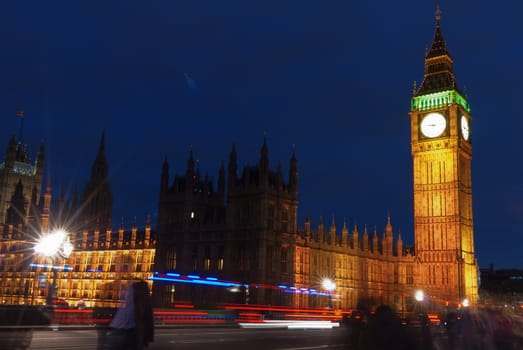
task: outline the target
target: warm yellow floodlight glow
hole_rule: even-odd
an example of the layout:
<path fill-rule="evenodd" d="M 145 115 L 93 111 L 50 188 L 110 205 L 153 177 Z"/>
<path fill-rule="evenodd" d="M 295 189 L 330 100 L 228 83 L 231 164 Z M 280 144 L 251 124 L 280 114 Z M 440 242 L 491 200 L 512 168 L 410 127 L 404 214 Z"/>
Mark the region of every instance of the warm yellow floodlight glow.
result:
<path fill-rule="evenodd" d="M 419 290 L 418 289 L 415 293 L 415 300 L 419 302 L 422 302 L 424 299 L 424 295 L 423 291 Z"/>
<path fill-rule="evenodd" d="M 72 253 L 73 247 L 69 240 L 67 232 L 63 230 L 57 230 L 41 238 L 39 242 L 35 245 L 34 250 L 37 253 L 49 257 L 55 256 L 58 253 L 66 257 L 67 257 Z"/>
<path fill-rule="evenodd" d="M 322 281 L 322 285 L 324 289 L 330 292 L 332 292 L 336 287 L 335 283 L 334 283 L 331 279 L 327 278 Z"/>

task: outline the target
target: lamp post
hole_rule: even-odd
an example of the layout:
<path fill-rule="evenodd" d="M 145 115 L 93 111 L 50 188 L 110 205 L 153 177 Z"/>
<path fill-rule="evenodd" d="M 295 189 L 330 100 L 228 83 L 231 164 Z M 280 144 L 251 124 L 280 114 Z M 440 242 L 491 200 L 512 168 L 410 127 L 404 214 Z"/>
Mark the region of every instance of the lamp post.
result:
<path fill-rule="evenodd" d="M 57 230 L 48 234 L 40 239 L 34 248 L 35 253 L 43 255 L 50 258 L 53 264 L 51 267 L 53 275 L 51 285 L 49 285 L 48 293 L 46 299 L 46 304 L 51 305 L 57 294 L 57 274 L 58 266 L 55 266 L 58 262 L 60 258 L 67 259 L 73 251 L 73 246 L 70 241 L 68 232 L 61 230 Z"/>
<path fill-rule="evenodd" d="M 336 286 L 334 282 L 330 279 L 329 278 L 325 278 L 322 282 L 322 284 L 323 288 L 327 291 L 329 295 L 328 304 L 328 308 L 332 308 L 332 292 L 335 290 Z"/>

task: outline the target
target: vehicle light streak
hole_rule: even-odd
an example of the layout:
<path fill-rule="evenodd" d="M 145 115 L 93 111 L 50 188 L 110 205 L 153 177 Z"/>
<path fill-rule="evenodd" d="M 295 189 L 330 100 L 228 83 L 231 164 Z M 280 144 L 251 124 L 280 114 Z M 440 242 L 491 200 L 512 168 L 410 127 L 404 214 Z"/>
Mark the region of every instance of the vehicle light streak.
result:
<path fill-rule="evenodd" d="M 32 267 L 50 268 L 51 269 L 61 270 L 72 271 L 74 267 L 70 266 L 63 266 L 46 264 L 42 264 L 30 263 L 29 266 Z"/>
<path fill-rule="evenodd" d="M 281 320 L 268 320 L 261 322 L 257 322 L 239 323 L 240 328 L 269 328 L 304 329 L 329 329 L 339 327 L 339 322 L 321 321 L 303 321 Z"/>
<path fill-rule="evenodd" d="M 262 288 L 279 290 L 285 293 L 301 294 L 305 294 L 318 296 L 339 297 L 339 295 L 331 292 L 320 292 L 313 288 L 309 288 L 293 286 L 288 286 L 283 284 L 273 285 L 254 283 L 243 283 L 232 281 L 221 280 L 215 277 L 203 277 L 196 275 L 182 275 L 178 273 L 164 273 L 154 272 L 153 276 L 148 277 L 149 280 L 153 280 L 177 283 L 187 283 L 235 288 L 241 287 L 250 288 Z"/>
<path fill-rule="evenodd" d="M 169 282 L 190 283 L 197 284 L 210 285 L 228 287 L 236 286 L 240 286 L 240 284 L 229 282 L 211 281 L 205 280 L 193 279 L 189 280 L 181 278 L 165 277 L 156 277 L 152 276 L 154 277 L 149 277 L 150 280 L 165 281 Z"/>

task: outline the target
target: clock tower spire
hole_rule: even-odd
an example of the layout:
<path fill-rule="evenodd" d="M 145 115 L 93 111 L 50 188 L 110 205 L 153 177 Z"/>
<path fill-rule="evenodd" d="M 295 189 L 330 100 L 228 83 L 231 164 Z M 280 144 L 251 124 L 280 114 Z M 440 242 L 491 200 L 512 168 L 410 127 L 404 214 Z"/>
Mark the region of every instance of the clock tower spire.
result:
<path fill-rule="evenodd" d="M 471 169 L 472 151 L 470 129 L 470 107 L 466 99 L 457 88 L 451 58 L 441 31 L 441 12 L 438 7 L 436 14 L 436 28 L 431 48 L 427 52 L 425 60 L 424 80 L 412 99 L 410 115 L 411 123 L 411 149 L 413 161 L 414 203 L 414 221 L 415 251 L 417 258 L 419 280 L 415 283 L 428 294 L 456 303 L 462 302 L 465 298 L 473 303 L 477 301 L 477 264 L 474 252 Z"/>

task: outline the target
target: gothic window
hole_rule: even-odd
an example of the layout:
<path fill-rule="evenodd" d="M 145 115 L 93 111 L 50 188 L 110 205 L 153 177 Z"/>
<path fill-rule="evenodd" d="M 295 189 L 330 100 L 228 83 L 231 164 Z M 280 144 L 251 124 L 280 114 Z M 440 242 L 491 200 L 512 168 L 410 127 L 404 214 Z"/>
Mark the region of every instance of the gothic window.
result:
<path fill-rule="evenodd" d="M 143 256 L 141 251 L 139 251 L 137 252 L 136 261 L 136 270 L 137 272 L 141 272 L 142 270 L 142 266 Z"/>
<path fill-rule="evenodd" d="M 128 272 L 130 267 L 130 263 L 131 257 L 128 255 L 124 255 L 122 261 L 123 259 L 122 270 L 124 272 Z"/>
<path fill-rule="evenodd" d="M 167 257 L 167 270 L 175 270 L 176 268 L 176 248 L 177 247 L 173 246 L 168 250 Z"/>
<path fill-rule="evenodd" d="M 224 247 L 222 246 L 221 245 L 218 249 L 218 262 L 217 267 L 218 271 L 222 271 L 224 267 Z"/>
<path fill-rule="evenodd" d="M 413 274 L 413 267 L 409 265 L 410 266 L 406 266 L 406 284 L 411 285 L 412 285 L 414 281 Z"/>
<path fill-rule="evenodd" d="M 206 246 L 204 252 L 204 269 L 205 271 L 209 271 L 211 268 L 210 250 L 210 247 L 208 246 Z"/>

